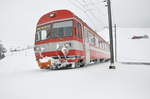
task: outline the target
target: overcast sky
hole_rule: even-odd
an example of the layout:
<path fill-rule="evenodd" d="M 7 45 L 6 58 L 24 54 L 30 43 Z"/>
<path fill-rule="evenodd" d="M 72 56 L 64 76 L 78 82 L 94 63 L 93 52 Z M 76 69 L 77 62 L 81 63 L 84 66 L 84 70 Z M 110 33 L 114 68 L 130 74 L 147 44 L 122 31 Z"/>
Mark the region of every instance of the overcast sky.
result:
<path fill-rule="evenodd" d="M 124 27 L 150 27 L 150 15 L 149 11 L 150 7 L 150 0 L 112 0 L 112 7 L 114 18 L 116 20 L 114 20 L 119 26 Z"/>
<path fill-rule="evenodd" d="M 78 16 L 83 20 L 91 27 L 94 29 L 92 30 L 100 31 L 104 29 L 107 25 L 107 9 L 104 2 L 101 2 L 104 0 L 0 0 L 0 40 L 8 42 L 12 44 L 25 44 L 23 45 L 29 44 L 34 42 L 35 29 L 36 27 L 37 22 L 42 15 L 50 11 L 56 10 L 59 9 L 68 9 L 75 13 Z M 112 2 L 112 7 L 113 23 L 115 23 L 120 27 L 134 27 L 138 28 L 145 27 L 150 27 L 150 14 L 148 10 L 150 9 L 150 0 L 111 0 Z"/>

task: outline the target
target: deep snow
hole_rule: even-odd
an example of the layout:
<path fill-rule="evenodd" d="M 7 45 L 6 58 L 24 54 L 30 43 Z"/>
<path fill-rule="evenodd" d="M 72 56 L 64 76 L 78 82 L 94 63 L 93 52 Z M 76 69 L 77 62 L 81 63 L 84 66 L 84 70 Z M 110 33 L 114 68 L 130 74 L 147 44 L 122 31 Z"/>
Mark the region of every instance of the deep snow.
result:
<path fill-rule="evenodd" d="M 33 50 L 31 48 L 31 50 L 19 52 L 11 54 L 7 54 L 9 55 L 4 59 L 0 61 L 0 99 L 150 99 L 150 66 L 148 65 L 132 65 L 116 64 L 118 69 L 114 70 L 110 70 L 108 69 L 109 63 L 104 63 L 92 65 L 89 65 L 83 68 L 74 69 L 60 70 L 50 71 L 52 70 L 40 70 L 37 65 L 35 61 Z"/>

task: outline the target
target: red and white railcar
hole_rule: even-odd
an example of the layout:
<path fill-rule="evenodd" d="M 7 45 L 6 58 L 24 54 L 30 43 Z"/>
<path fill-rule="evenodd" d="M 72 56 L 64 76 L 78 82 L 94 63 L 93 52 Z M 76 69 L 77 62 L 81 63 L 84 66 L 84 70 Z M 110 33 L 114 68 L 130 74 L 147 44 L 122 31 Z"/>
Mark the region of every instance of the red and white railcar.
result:
<path fill-rule="evenodd" d="M 110 59 L 110 57 L 109 44 L 101 37 L 95 32 L 85 23 L 79 18 L 69 10 L 57 10 L 48 13 L 42 16 L 39 20 L 37 24 L 36 30 L 35 41 L 35 56 L 40 68 L 50 68 L 54 69 L 68 67 L 74 68 L 83 66 L 90 63 L 91 62 L 96 62 Z"/>

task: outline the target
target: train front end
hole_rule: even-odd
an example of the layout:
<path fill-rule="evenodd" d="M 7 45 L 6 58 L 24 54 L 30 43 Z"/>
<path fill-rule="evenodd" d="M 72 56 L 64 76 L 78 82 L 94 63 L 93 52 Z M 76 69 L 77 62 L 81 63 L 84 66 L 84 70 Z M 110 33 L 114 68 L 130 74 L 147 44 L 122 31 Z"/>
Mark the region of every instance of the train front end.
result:
<path fill-rule="evenodd" d="M 73 18 L 74 16 L 70 11 L 66 10 L 58 10 L 56 11 L 55 11 L 48 13 L 41 17 L 38 23 L 36 28 L 35 43 L 35 48 L 34 48 L 36 59 L 38 64 L 41 69 L 57 69 L 69 67 L 74 68 L 76 67 L 79 60 L 79 59 L 83 58 L 83 46 L 81 42 L 74 37 L 74 27 Z"/>

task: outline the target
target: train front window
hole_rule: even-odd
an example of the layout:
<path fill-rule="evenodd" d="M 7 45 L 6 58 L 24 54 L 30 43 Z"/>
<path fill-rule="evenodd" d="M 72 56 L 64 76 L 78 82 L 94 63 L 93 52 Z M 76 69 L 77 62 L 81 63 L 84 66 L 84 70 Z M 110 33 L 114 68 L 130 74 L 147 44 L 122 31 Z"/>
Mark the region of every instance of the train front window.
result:
<path fill-rule="evenodd" d="M 42 26 L 37 28 L 36 37 L 36 41 L 45 40 L 49 38 L 50 38 L 50 25 L 45 25 L 47 26 Z"/>
<path fill-rule="evenodd" d="M 73 25 L 72 21 L 65 21 L 61 22 L 53 23 L 52 28 L 52 38 L 60 38 L 65 37 L 72 36 L 72 33 Z"/>
<path fill-rule="evenodd" d="M 41 40 L 43 40 L 47 39 L 47 34 L 48 36 L 47 30 L 41 30 Z"/>

